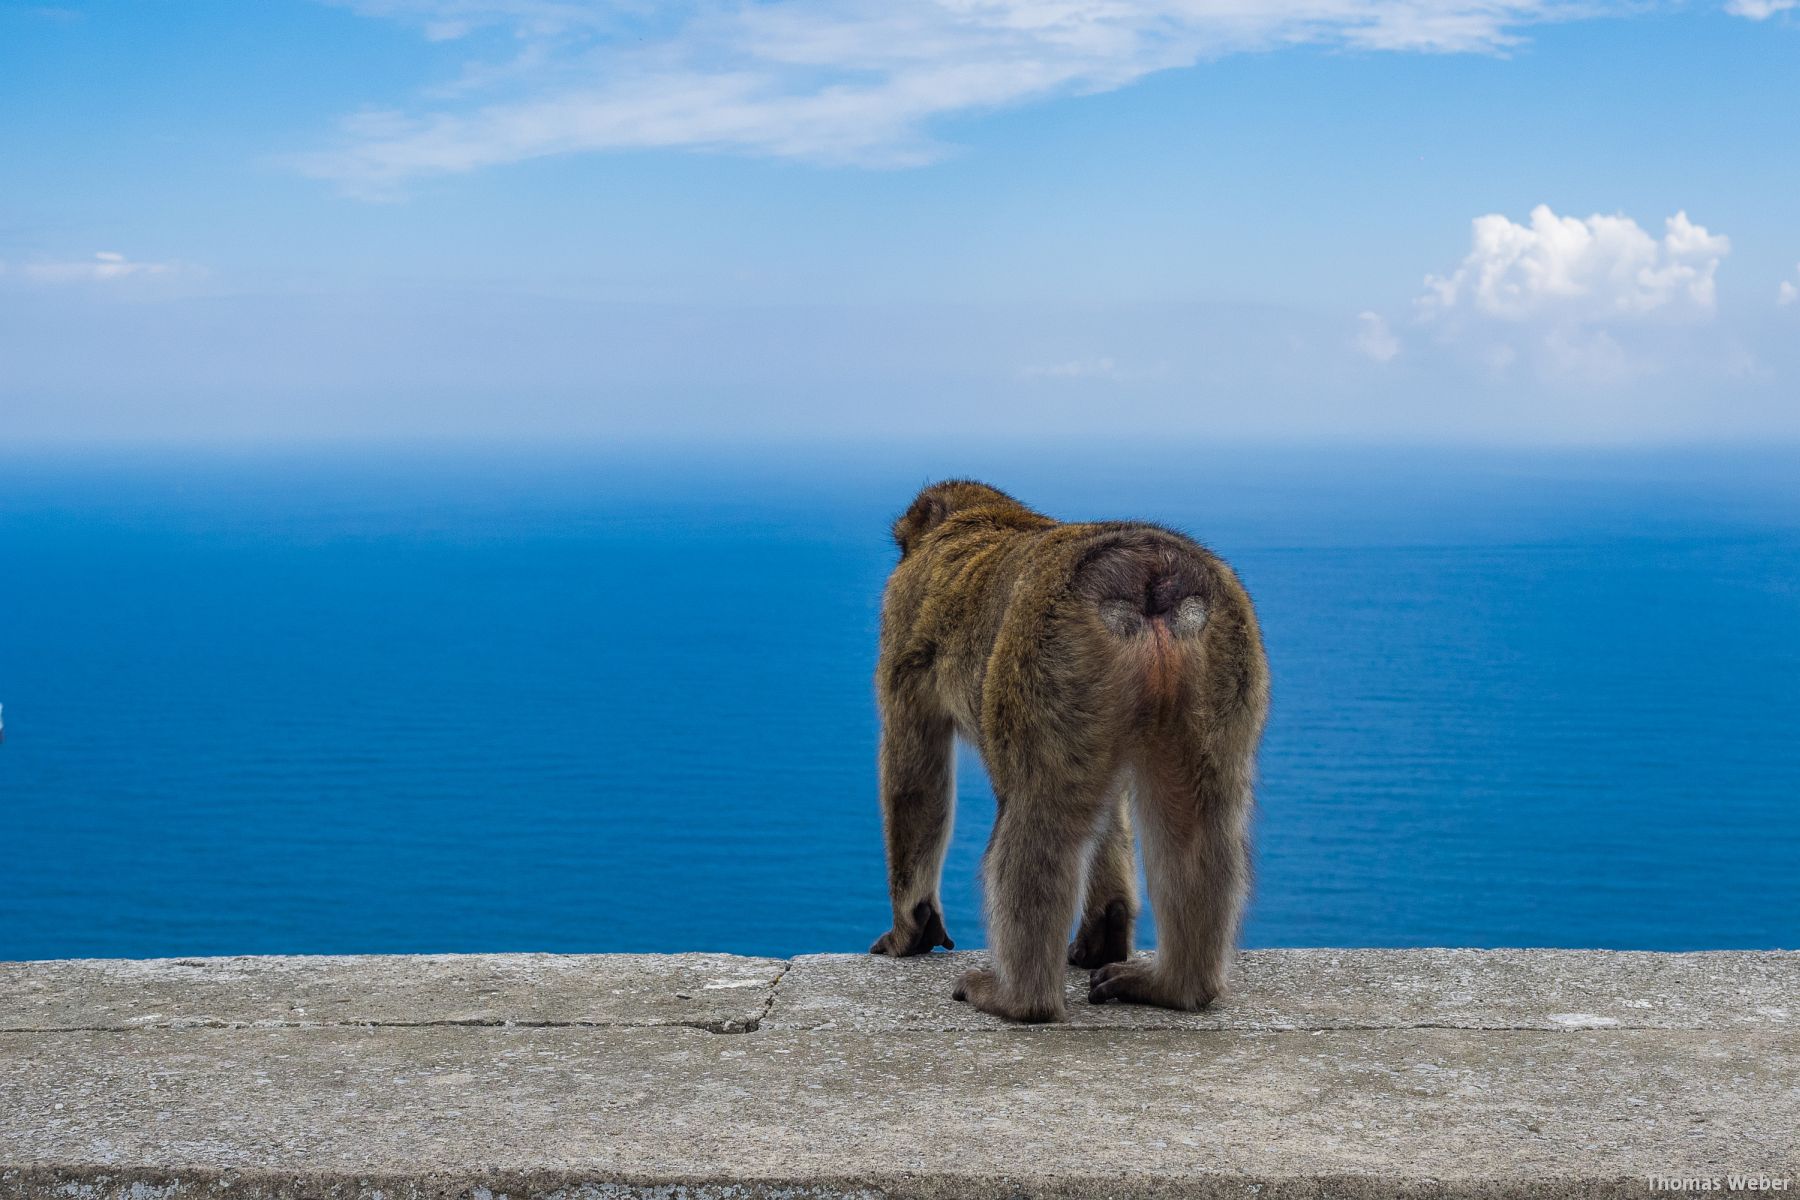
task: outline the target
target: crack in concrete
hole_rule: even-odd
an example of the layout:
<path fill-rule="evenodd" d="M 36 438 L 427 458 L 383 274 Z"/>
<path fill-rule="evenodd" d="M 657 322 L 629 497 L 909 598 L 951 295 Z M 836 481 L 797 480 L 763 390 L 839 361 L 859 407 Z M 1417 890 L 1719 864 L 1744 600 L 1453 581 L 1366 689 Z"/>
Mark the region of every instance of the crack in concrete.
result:
<path fill-rule="evenodd" d="M 781 984 L 792 968 L 791 960 L 783 965 L 769 985 L 769 990 L 760 1015 L 749 1022 L 748 1026 L 741 1032 L 756 1032 L 769 1017 L 774 1007 Z"/>
<path fill-rule="evenodd" d="M 1423 1021 L 1394 1023 L 1246 1026 L 1150 1025 L 1125 1026 L 1076 1024 L 1071 1022 L 1035 1024 L 997 1024 L 992 1026 L 891 1024 L 877 1027 L 846 1025 L 828 1021 L 817 1024 L 777 1024 L 770 1031 L 799 1033 L 814 1032 L 855 1033 L 1011 1034 L 1021 1036 L 1070 1036 L 1096 1034 L 1170 1034 L 1174 1033 L 1242 1035 L 1351 1032 L 1396 1032 L 1416 1029 L 1561 1034 L 1640 1032 L 1661 1033 L 1738 1031 L 1779 1033 L 1789 1031 L 1787 1026 L 1771 1025 L 1720 1026 L 1598 1025 L 1568 1026 L 1549 1025 L 1483 1024 Z"/>
<path fill-rule="evenodd" d="M 178 1032 L 186 1030 L 267 1030 L 365 1028 L 568 1028 L 635 1029 L 683 1028 L 721 1035 L 735 1035 L 758 1031 L 774 1007 L 776 992 L 792 964 L 786 964 L 764 985 L 767 991 L 759 1013 L 748 1018 L 728 1017 L 699 1020 L 630 1021 L 626 1020 L 529 1020 L 476 1017 L 407 1021 L 373 1020 L 298 1021 L 270 1020 L 240 1021 L 198 1018 L 120 1025 L 0 1026 L 0 1035 L 86 1032 L 103 1033 L 133 1033 L 143 1031 Z"/>
<path fill-rule="evenodd" d="M 1243 1036 L 1363 1032 L 1396 1032 L 1421 1029 L 1479 1032 L 1513 1032 L 1564 1035 L 1626 1033 L 1708 1032 L 1712 1027 L 1677 1027 L 1642 1025 L 1577 1026 L 1465 1024 L 1434 1022 L 1311 1025 L 1252 1027 L 1155 1025 L 1149 1026 L 1101 1026 L 1066 1023 L 1034 1025 L 997 1025 L 989 1027 L 908 1025 L 901 1023 L 863 1030 L 831 1023 L 764 1027 L 774 1003 L 774 989 L 760 1016 L 743 1020 L 729 1018 L 706 1021 L 543 1021 L 488 1019 L 444 1019 L 420 1021 L 335 1021 L 331 1022 L 279 1021 L 237 1022 L 191 1020 L 164 1024 L 61 1026 L 23 1026 L 0 1028 L 0 1036 L 72 1033 L 110 1033 L 332 1029 L 428 1029 L 432 1028 L 607 1029 L 635 1030 L 688 1029 L 719 1035 L 738 1035 L 757 1032 L 816 1033 L 999 1034 L 1019 1036 L 1156 1035 L 1179 1033 Z M 1781 1032 L 1783 1028 L 1746 1026 L 1745 1031 Z"/>
<path fill-rule="evenodd" d="M 286 1021 L 241 1022 L 189 1020 L 163 1024 L 20 1027 L 0 1028 L 0 1035 L 48 1034 L 82 1032 L 108 1033 L 175 1032 L 206 1030 L 256 1031 L 261 1030 L 334 1029 L 518 1028 L 527 1029 L 585 1028 L 600 1029 L 634 1029 L 683 1028 L 718 1034 L 733 1034 L 753 1031 L 757 1027 L 755 1021 L 741 1022 L 735 1019 L 648 1022 L 567 1020 L 559 1021 L 485 1019 L 445 1019 L 418 1021 L 343 1020 L 330 1022 Z"/>

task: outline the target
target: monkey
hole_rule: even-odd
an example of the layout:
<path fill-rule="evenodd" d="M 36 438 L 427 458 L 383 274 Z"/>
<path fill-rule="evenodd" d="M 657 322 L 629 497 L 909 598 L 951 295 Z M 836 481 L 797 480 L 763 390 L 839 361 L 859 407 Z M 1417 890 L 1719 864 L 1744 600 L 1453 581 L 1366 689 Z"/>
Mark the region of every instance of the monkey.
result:
<path fill-rule="evenodd" d="M 1089 969 L 1089 1002 L 1121 1001 L 1197 1012 L 1223 993 L 1248 892 L 1254 760 L 1268 712 L 1270 675 L 1249 594 L 1230 567 L 1191 538 L 1151 523 L 1061 523 L 980 482 L 953 480 L 925 487 L 891 528 L 901 556 L 884 589 L 875 686 L 881 721 L 878 773 L 893 924 L 869 949 L 896 958 L 952 948 L 938 890 L 954 812 L 953 754 L 959 736 L 980 754 L 994 789 L 998 812 L 981 868 L 992 965 L 961 973 L 952 996 L 996 1017 L 1031 1023 L 1065 1020 L 1064 964 Z M 1159 945 L 1149 957 L 1131 956 L 1137 913 L 1134 829 L 1141 838 Z"/>

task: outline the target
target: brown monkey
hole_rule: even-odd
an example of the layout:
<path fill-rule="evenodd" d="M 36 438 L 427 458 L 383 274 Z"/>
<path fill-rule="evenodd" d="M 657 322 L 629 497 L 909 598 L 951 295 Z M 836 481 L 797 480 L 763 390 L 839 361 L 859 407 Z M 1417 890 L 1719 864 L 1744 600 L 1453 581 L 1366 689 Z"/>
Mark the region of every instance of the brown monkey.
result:
<path fill-rule="evenodd" d="M 925 488 L 893 528 L 902 556 L 885 589 L 877 685 L 882 717 L 880 780 L 894 925 L 870 950 L 899 957 L 951 946 L 939 900 L 939 879 L 953 813 L 952 741 L 958 733 L 981 752 L 995 790 L 999 812 L 982 868 L 994 968 L 964 972 L 954 994 L 985 1011 L 1022 1022 L 1062 1020 L 1064 962 L 1091 968 L 1089 1001 L 1121 1000 L 1195 1011 L 1223 990 L 1248 884 L 1248 837 L 1254 758 L 1267 710 L 1268 675 L 1257 624 L 1248 594 L 1225 563 L 1180 533 L 1141 523 L 1062 524 L 981 483 L 953 480 Z M 1135 911 L 1132 824 L 1142 835 L 1160 951 L 1148 960 L 1130 958 Z M 1066 952 L 1062 942 L 1079 910 L 1079 930 Z"/>

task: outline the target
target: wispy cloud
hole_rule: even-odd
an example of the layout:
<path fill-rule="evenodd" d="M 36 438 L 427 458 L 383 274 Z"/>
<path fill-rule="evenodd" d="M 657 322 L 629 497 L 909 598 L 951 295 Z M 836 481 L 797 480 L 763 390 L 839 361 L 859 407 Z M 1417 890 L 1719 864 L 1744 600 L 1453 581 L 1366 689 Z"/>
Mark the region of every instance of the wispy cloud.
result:
<path fill-rule="evenodd" d="M 1108 354 L 1026 365 L 1017 372 L 1020 379 L 1030 381 L 1104 381 L 1121 384 L 1142 384 L 1165 380 L 1171 376 L 1172 365 L 1168 360 L 1156 359 L 1133 363 L 1121 361 Z"/>
<path fill-rule="evenodd" d="M 1624 0 L 919 0 L 768 0 L 764 3 L 537 0 L 333 0 L 365 15 L 407 23 L 431 40 L 469 42 L 463 73 L 414 109 L 369 111 L 346 120 L 337 146 L 298 158 L 300 169 L 370 195 L 393 191 L 411 179 L 548 156 L 606 149 L 676 147 L 890 168 L 928 162 L 943 152 L 930 130 L 941 119 L 1059 96 L 1114 90 L 1150 74 L 1223 56 L 1307 44 L 1371 51 L 1500 53 L 1517 44 L 1531 25 L 1630 9 Z"/>
<path fill-rule="evenodd" d="M 1398 356 L 1401 350 L 1401 344 L 1384 317 L 1372 311 L 1364 311 L 1357 315 L 1357 331 L 1352 340 L 1352 346 L 1361 354 L 1375 362 L 1386 363 Z"/>
<path fill-rule="evenodd" d="M 1784 280 L 1779 283 L 1777 294 L 1777 304 L 1784 307 L 1800 302 L 1800 286 L 1794 281 Z M 1800 266 L 1796 266 L 1796 275 L 1800 277 Z"/>
<path fill-rule="evenodd" d="M 1028 366 L 1022 369 L 1021 374 L 1023 378 L 1045 379 L 1120 378 L 1121 372 L 1113 357 L 1100 356 L 1091 358 L 1070 360 L 1054 363 Z"/>
<path fill-rule="evenodd" d="M 1731 14 L 1755 20 L 1765 20 L 1778 13 L 1800 7 L 1800 0 L 1727 0 L 1725 10 Z"/>
<path fill-rule="evenodd" d="M 85 14 L 79 10 L 67 7 L 54 5 L 24 5 L 11 10 L 15 14 L 39 20 L 67 24 L 85 20 Z"/>
<path fill-rule="evenodd" d="M 109 283 L 141 277 L 173 274 L 184 269 L 180 263 L 134 261 L 117 252 L 101 251 L 86 259 L 66 261 L 40 261 L 21 264 L 16 268 L 18 275 L 31 282 L 52 284 Z"/>

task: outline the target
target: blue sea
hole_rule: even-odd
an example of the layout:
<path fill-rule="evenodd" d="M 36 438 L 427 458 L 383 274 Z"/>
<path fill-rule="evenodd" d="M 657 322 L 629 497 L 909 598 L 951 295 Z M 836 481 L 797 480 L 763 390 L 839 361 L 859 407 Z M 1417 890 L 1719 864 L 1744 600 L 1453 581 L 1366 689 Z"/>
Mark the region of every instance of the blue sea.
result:
<path fill-rule="evenodd" d="M 871 677 L 889 520 L 929 478 L 980 476 L 1061 517 L 1146 517 L 1188 530 L 1236 565 L 1260 607 L 1273 673 L 1275 705 L 1261 761 L 1256 888 L 1244 937 L 1251 946 L 1550 946 L 1664 949 L 1800 947 L 1800 455 L 1793 451 L 1484 452 L 1105 444 L 990 447 L 934 445 L 442 450 L 347 448 L 208 454 L 11 454 L 0 462 L 0 958 L 326 952 L 715 950 L 762 954 L 863 950 L 886 926 Z M 992 793 L 966 751 L 944 900 L 958 946 L 981 944 L 977 863 L 992 819 Z"/>

